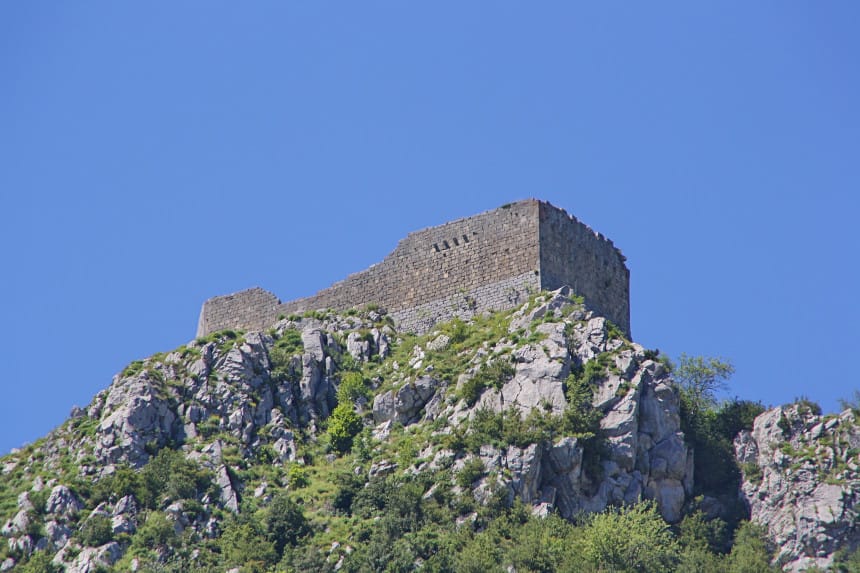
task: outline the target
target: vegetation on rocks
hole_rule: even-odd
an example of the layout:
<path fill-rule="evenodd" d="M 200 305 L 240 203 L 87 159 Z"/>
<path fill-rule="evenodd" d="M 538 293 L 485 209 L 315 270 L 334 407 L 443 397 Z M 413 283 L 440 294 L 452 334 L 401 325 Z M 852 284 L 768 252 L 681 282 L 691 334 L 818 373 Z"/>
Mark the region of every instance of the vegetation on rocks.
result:
<path fill-rule="evenodd" d="M 704 571 L 770 571 L 774 549 L 730 497 L 758 465 L 734 461 L 732 440 L 751 429 L 761 406 L 738 400 L 718 403 L 712 391 L 731 370 L 713 362 L 682 359 L 676 371 L 680 392 L 659 355 L 623 338 L 619 330 L 562 292 L 537 294 L 519 309 L 440 324 L 422 337 L 395 331 L 376 309 L 339 314 L 323 311 L 282 318 L 270 332 L 220 332 L 130 365 L 105 390 L 44 439 L 0 459 L 0 566 L 25 571 L 248 571 Z M 852 446 L 836 435 L 832 445 L 846 454 Z M 835 479 L 849 462 L 832 462 Z M 797 432 L 795 419 L 785 418 L 790 432 Z"/>

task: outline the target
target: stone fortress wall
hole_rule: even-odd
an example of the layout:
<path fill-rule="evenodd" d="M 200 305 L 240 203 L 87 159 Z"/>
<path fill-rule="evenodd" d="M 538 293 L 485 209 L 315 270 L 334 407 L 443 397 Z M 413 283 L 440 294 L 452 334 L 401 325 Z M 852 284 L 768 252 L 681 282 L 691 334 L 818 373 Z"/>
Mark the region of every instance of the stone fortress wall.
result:
<path fill-rule="evenodd" d="M 608 238 L 594 231 L 565 212 L 547 203 L 540 203 L 540 259 L 541 289 L 554 290 L 567 285 L 577 294 L 584 297 L 587 306 L 598 314 L 609 319 L 630 337 L 629 272 L 625 264 L 626 259 Z"/>
<path fill-rule="evenodd" d="M 198 326 L 198 337 L 224 328 L 261 329 L 271 326 L 279 316 L 326 308 L 342 310 L 374 303 L 385 309 L 402 331 L 426 332 L 436 322 L 458 316 L 465 318 L 484 311 L 508 309 L 521 304 L 531 292 L 568 285 L 585 298 L 586 304 L 614 322 L 629 335 L 629 276 L 623 257 L 610 241 L 551 204 L 531 199 L 507 205 L 491 211 L 411 233 L 381 262 L 352 275 L 312 296 L 283 303 L 273 294 L 258 288 L 207 300 L 203 305 Z"/>

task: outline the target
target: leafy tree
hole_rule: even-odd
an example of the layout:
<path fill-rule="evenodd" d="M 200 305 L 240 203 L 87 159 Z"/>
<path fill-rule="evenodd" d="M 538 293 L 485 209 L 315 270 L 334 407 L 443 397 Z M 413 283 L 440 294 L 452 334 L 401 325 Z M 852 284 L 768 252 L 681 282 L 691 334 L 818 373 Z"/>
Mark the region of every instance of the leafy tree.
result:
<path fill-rule="evenodd" d="M 242 570 L 251 573 L 262 573 L 277 561 L 278 555 L 273 544 L 262 530 L 258 521 L 240 517 L 230 522 L 225 529 L 219 541 L 219 545 L 228 565 L 232 567 L 242 567 Z"/>
<path fill-rule="evenodd" d="M 137 553 L 143 551 L 160 548 L 173 547 L 178 546 L 179 540 L 172 524 L 163 513 L 155 511 L 149 513 L 146 520 L 133 537 L 132 548 Z"/>
<path fill-rule="evenodd" d="M 363 476 L 356 475 L 351 472 L 343 472 L 335 475 L 335 483 L 337 487 L 332 505 L 335 510 L 346 515 L 351 515 L 353 502 L 357 494 L 364 488 L 365 482 Z"/>
<path fill-rule="evenodd" d="M 300 539 L 310 533 L 310 528 L 301 508 L 286 493 L 280 493 L 275 496 L 270 505 L 264 522 L 268 540 L 272 543 L 275 550 L 279 555 L 283 555 L 285 546 L 296 546 Z"/>
<path fill-rule="evenodd" d="M 727 569 L 730 573 L 769 573 L 781 570 L 770 564 L 772 553 L 770 549 L 762 526 L 749 522 L 745 522 L 737 529 L 732 550 L 727 560 L 729 565 Z"/>
<path fill-rule="evenodd" d="M 695 493 L 719 497 L 729 511 L 725 516 L 730 533 L 747 512 L 736 496 L 742 474 L 734 456 L 733 440 L 741 429 L 751 429 L 753 421 L 764 409 L 759 403 L 734 399 L 718 405 L 716 393 L 726 387 L 727 380 L 735 368 L 725 359 L 698 356 L 692 357 L 682 354 L 673 374 L 680 387 L 681 409 L 681 428 L 695 453 L 694 462 Z"/>
<path fill-rule="evenodd" d="M 79 532 L 79 538 L 83 546 L 97 547 L 109 542 L 113 537 L 113 529 L 111 519 L 105 515 L 97 514 L 89 517 L 82 525 Z"/>
<path fill-rule="evenodd" d="M 52 564 L 52 555 L 50 555 L 45 551 L 37 551 L 32 554 L 29 559 L 21 568 L 22 573 L 58 573 L 62 569 L 58 566 Z"/>
<path fill-rule="evenodd" d="M 555 514 L 543 519 L 529 518 L 524 520 L 517 530 L 509 551 L 511 561 L 515 571 L 531 571 L 543 573 L 552 573 L 564 569 L 568 571 L 581 571 L 586 565 L 571 549 L 576 531 L 570 524 Z M 518 502 L 510 513 L 514 515 L 519 511 L 529 511 Z"/>
<path fill-rule="evenodd" d="M 599 570 L 623 572 L 661 573 L 673 569 L 679 558 L 679 547 L 668 526 L 659 513 L 654 502 L 644 502 L 634 506 L 617 509 L 611 508 L 602 513 L 594 515 L 586 527 L 582 544 L 583 553 L 593 567 Z"/>
<path fill-rule="evenodd" d="M 93 487 L 89 505 L 93 507 L 104 501 L 115 501 L 128 495 L 133 495 L 141 502 L 141 482 L 140 473 L 132 469 L 127 465 L 118 465 L 114 473 L 98 481 Z"/>
<path fill-rule="evenodd" d="M 702 547 L 689 547 L 682 550 L 678 564 L 675 573 L 724 573 L 726 570 L 725 560 L 721 555 L 713 553 Z"/>
<path fill-rule="evenodd" d="M 717 392 L 726 388 L 728 379 L 735 371 L 734 366 L 729 362 L 716 357 L 689 356 L 682 353 L 677 364 L 673 371 L 673 375 L 681 390 L 682 398 L 687 401 L 690 412 L 694 416 L 705 410 L 714 408 L 717 403 L 716 397 Z"/>
<path fill-rule="evenodd" d="M 719 518 L 708 520 L 701 511 L 694 511 L 684 517 L 679 526 L 679 541 L 682 547 L 703 549 L 709 551 L 718 551 L 726 545 L 726 536 L 725 523 Z"/>
<path fill-rule="evenodd" d="M 714 431 L 727 440 L 733 441 L 741 430 L 752 430 L 754 419 L 766 410 L 760 402 L 756 402 L 735 398 L 722 404 L 716 414 Z"/>
<path fill-rule="evenodd" d="M 332 448 L 339 453 L 345 453 L 351 450 L 354 437 L 361 431 L 363 426 L 361 419 L 354 410 L 352 404 L 348 402 L 341 402 L 335 408 L 328 420 L 328 428 L 327 432 Z"/>
<path fill-rule="evenodd" d="M 368 399 L 371 394 L 361 373 L 354 371 L 343 372 L 337 391 L 337 395 L 338 403 L 346 403 L 353 404 L 362 398 Z"/>
<path fill-rule="evenodd" d="M 212 476 L 210 471 L 202 468 L 195 462 L 186 458 L 182 452 L 163 447 L 139 472 L 124 466 L 119 467 L 113 475 L 100 481 L 95 487 L 92 502 L 98 503 L 107 499 L 115 499 L 131 494 L 145 507 L 154 509 L 164 500 L 194 499 L 200 496 L 211 486 Z"/>

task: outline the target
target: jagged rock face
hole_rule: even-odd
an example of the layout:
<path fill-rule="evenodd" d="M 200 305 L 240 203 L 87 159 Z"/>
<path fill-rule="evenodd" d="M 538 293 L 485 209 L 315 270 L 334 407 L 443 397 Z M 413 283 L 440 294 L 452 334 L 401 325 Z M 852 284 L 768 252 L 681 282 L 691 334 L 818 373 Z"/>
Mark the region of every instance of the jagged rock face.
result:
<path fill-rule="evenodd" d="M 241 511 L 243 497 L 252 493 L 265 503 L 268 485 L 236 470 L 263 463 L 279 468 L 303 463 L 298 447 L 320 445 L 322 425 L 337 405 L 338 363 L 363 364 L 374 400 L 355 404 L 380 449 L 405 426 L 426 427 L 420 460 L 410 467 L 396 456 L 372 454 L 358 470 L 374 480 L 398 473 L 460 469 L 471 459 L 480 458 L 485 473 L 462 492 L 486 503 L 501 490 L 509 502 L 518 497 L 539 515 L 557 511 L 564 517 L 653 498 L 666 519 L 675 523 L 692 488 L 692 457 L 680 429 L 678 393 L 666 368 L 638 344 L 627 342 L 607 320 L 586 311 L 564 290 L 544 294 L 505 319 L 502 328 L 477 347 L 458 349 L 455 333 L 431 332 L 397 357 L 388 357 L 404 340 L 378 320 L 329 315 L 297 321 L 282 320 L 270 332 L 222 333 L 131 365 L 85 409 L 78 409 L 65 427 L 49 436 L 41 450 L 47 468 L 77 466 L 79 476 L 98 482 L 128 465 L 136 470 L 146 465 L 160 448 L 176 448 L 208 470 L 213 488 L 190 501 L 198 508 L 191 512 L 183 500 L 170 499 L 157 507 L 177 532 L 208 539 L 219 536 L 222 516 Z M 5 516 L 1 533 L 21 556 L 37 550 L 50 551 L 56 564 L 81 573 L 116 564 L 129 547 L 113 542 L 97 547 L 81 547 L 75 534 L 94 514 L 108 519 L 115 538 L 127 539 L 144 525 L 146 511 L 133 496 L 113 498 L 85 512 L 86 501 L 60 482 L 36 480 L 32 492 L 46 488 L 44 535 L 33 534 L 29 495 L 19 496 L 17 513 Z M 583 435 L 556 434 L 550 439 L 503 447 L 485 444 L 472 453 L 445 448 L 443 439 L 469 424 L 479 412 L 516 412 L 524 418 L 536 410 L 559 419 L 570 409 L 566 386 L 572 375 L 590 364 L 601 364 L 590 401 L 599 415 L 600 450 Z M 504 377 L 481 390 L 472 403 L 460 398 L 459 389 L 498 359 L 507 363 Z M 442 354 L 464 368 L 444 375 L 438 371 Z M 4 473 L 14 472 L 20 460 L 0 466 Z M 285 480 L 268 482 L 274 489 L 287 487 Z"/>
<path fill-rule="evenodd" d="M 271 334 L 252 332 L 227 349 L 215 341 L 203 344 L 192 361 L 176 352 L 166 355 L 161 361 L 148 361 L 140 372 L 116 378 L 110 388 L 99 395 L 89 410 L 88 416 L 99 420 L 95 435 L 97 460 L 106 466 L 126 461 L 135 467 L 149 460 L 149 452 L 172 443 L 182 443 L 205 432 L 225 431 L 237 437 L 245 448 L 252 449 L 260 444 L 257 432 L 265 426 L 280 458 L 285 461 L 294 458 L 295 446 L 290 428 L 311 425 L 318 419 L 327 417 L 334 404 L 333 355 L 342 352 L 334 338 L 313 324 L 300 332 L 304 351 L 292 358 L 288 366 L 293 380 L 274 377 L 269 353 L 276 344 Z"/>
<path fill-rule="evenodd" d="M 775 560 L 789 571 L 800 571 L 815 566 L 825 569 L 832 564 L 835 551 L 842 549 L 852 550 L 860 544 L 860 531 L 857 527 L 860 491 L 860 426 L 855 413 L 849 409 L 838 416 L 822 417 L 813 413 L 808 405 L 801 404 L 771 409 L 757 417 L 752 431 L 743 431 L 735 441 L 736 455 L 743 471 L 742 495 L 749 505 L 752 520 L 765 526 L 779 550 Z"/>
<path fill-rule="evenodd" d="M 418 421 L 425 406 L 435 394 L 437 389 L 440 385 L 439 381 L 429 376 L 424 376 L 411 383 L 406 384 L 397 390 L 388 391 L 376 396 L 373 403 L 373 415 L 375 423 L 383 423 L 392 420 L 405 425 Z"/>
<path fill-rule="evenodd" d="M 589 475 L 583 468 L 583 445 L 574 437 L 562 437 L 554 443 L 538 443 L 524 449 L 483 447 L 479 456 L 488 471 L 506 476 L 500 480 L 510 491 L 510 495 L 536 505 L 540 511 L 557 508 L 562 516 L 570 518 L 580 512 L 601 511 L 611 504 L 631 504 L 642 498 L 655 499 L 664 517 L 671 522 L 679 521 L 684 503 L 693 486 L 693 459 L 680 429 L 679 394 L 663 364 L 647 358 L 645 348 L 612 335 L 606 320 L 574 308 L 564 289 L 548 296 L 544 303 L 516 314 L 510 327 L 511 332 L 555 316 L 559 321 L 538 323 L 533 330 L 540 335 L 541 341 L 511 350 L 516 367 L 513 377 L 498 390 L 486 390 L 473 408 L 467 409 L 462 402 L 436 415 L 462 421 L 484 408 L 497 412 L 514 406 L 525 416 L 534 409 L 548 409 L 555 413 L 562 413 L 567 406 L 565 384 L 572 367 L 585 364 L 601 355 L 609 356 L 610 370 L 600 379 L 592 402 L 603 414 L 600 426 L 607 450 L 600 461 L 599 476 Z M 491 355 L 506 351 L 503 344 L 488 351 Z"/>

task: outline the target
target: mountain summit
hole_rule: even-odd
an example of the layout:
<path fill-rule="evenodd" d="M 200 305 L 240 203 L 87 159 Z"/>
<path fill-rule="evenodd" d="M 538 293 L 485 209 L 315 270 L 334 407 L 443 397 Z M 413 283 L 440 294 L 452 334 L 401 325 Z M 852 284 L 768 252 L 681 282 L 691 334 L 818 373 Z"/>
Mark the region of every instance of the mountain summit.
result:
<path fill-rule="evenodd" d="M 611 308 L 613 319 L 627 319 L 627 271 L 619 252 L 593 230 L 577 244 L 554 248 L 556 238 L 588 229 L 560 210 L 537 201 L 527 201 L 414 234 L 404 240 L 386 261 L 305 300 L 283 303 L 261 290 L 206 301 L 201 317 L 201 336 L 182 347 L 129 364 L 86 408 L 75 408 L 67 421 L 44 438 L 0 460 L 0 570 L 93 572 L 100 571 L 762 571 L 855 563 L 859 432 L 854 411 L 824 418 L 808 403 L 770 410 L 738 400 L 693 414 L 666 358 L 629 340 L 629 324 L 619 325 L 597 309 Z M 468 272 L 499 280 L 454 292 L 409 261 L 428 261 L 433 273 L 461 280 L 467 264 L 481 266 Z M 334 300 L 362 284 L 369 297 L 333 310 L 316 308 L 319 300 Z M 518 237 L 536 249 L 526 257 L 486 238 L 494 233 Z M 410 302 L 403 305 L 372 290 L 399 281 Z M 561 276 L 587 288 L 583 292 L 566 285 L 540 290 Z M 493 257 L 522 261 L 510 268 Z M 494 298 L 489 285 L 510 298 Z M 607 275 L 588 275 L 592 267 Z"/>

